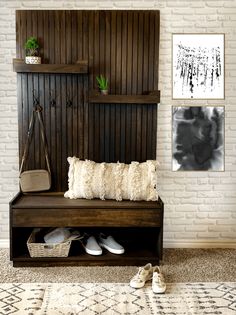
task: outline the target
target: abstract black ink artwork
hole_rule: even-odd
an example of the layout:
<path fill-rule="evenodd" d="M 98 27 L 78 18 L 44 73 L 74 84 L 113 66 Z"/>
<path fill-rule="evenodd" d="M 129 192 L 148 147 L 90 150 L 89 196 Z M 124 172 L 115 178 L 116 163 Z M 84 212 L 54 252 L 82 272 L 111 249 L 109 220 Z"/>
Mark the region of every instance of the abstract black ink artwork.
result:
<path fill-rule="evenodd" d="M 172 42 L 173 46 L 173 80 L 172 84 L 173 94 L 173 99 L 224 99 L 224 34 L 173 34 Z"/>
<path fill-rule="evenodd" d="M 224 171 L 224 107 L 220 106 L 215 107 L 211 106 L 201 107 L 193 106 L 189 107 L 183 106 L 181 107 L 172 107 L 172 138 L 173 144 L 172 155 L 172 167 L 173 171 L 197 170 L 200 171 Z"/>

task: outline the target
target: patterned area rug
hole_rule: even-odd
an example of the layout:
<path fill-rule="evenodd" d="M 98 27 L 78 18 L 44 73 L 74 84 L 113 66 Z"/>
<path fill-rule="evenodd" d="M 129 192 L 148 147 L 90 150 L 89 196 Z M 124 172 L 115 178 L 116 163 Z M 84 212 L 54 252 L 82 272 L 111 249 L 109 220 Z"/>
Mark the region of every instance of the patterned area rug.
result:
<path fill-rule="evenodd" d="M 46 284 L 26 283 L 18 284 L 4 283 L 0 284 L 0 314 L 7 315 L 75 315 L 79 314 L 86 315 L 115 315 L 119 314 L 123 315 L 127 314 L 154 315 L 158 314 L 181 315 L 197 315 L 214 314 L 231 315 L 236 314 L 236 282 L 232 283 L 186 283 L 168 284 L 166 293 L 159 295 L 152 292 L 150 282 L 143 288 L 138 290 L 132 289 L 128 284 L 104 283 L 58 283 Z"/>

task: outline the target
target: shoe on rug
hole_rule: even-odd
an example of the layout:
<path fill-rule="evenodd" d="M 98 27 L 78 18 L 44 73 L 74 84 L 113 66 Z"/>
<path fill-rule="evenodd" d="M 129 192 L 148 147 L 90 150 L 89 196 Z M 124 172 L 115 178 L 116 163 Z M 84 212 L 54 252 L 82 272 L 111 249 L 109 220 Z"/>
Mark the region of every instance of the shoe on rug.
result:
<path fill-rule="evenodd" d="M 86 253 L 90 254 L 91 255 L 102 255 L 102 250 L 98 243 L 97 242 L 94 236 L 90 236 L 85 240 L 84 241 L 84 246 Z"/>
<path fill-rule="evenodd" d="M 145 285 L 146 281 L 150 280 L 152 279 L 153 271 L 152 272 L 153 268 L 152 265 L 149 263 L 144 266 L 145 267 L 140 267 L 137 274 L 130 280 L 130 286 L 133 288 L 137 288 L 135 289 L 141 288 Z"/>
<path fill-rule="evenodd" d="M 125 250 L 124 250 L 123 246 L 122 246 L 118 243 L 115 240 L 111 235 L 107 236 L 102 233 L 100 233 L 99 236 L 99 245 L 104 248 L 108 250 L 110 252 L 114 254 L 123 254 Z"/>
<path fill-rule="evenodd" d="M 158 266 L 154 266 L 156 267 L 153 267 L 152 287 L 153 292 L 156 293 L 164 293 L 166 290 L 166 286 L 164 278 L 161 272 L 159 267 Z"/>

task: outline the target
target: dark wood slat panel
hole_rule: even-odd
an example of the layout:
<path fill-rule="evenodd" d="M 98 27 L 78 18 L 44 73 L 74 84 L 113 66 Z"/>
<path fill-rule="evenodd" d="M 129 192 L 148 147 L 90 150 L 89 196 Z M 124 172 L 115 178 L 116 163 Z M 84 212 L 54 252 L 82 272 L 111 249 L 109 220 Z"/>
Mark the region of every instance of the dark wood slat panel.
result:
<path fill-rule="evenodd" d="M 151 154 L 150 158 L 152 159 L 156 159 L 156 148 L 157 132 L 157 106 L 153 106 L 152 109 L 152 113 L 153 111 L 152 116 L 152 145 Z"/>
<path fill-rule="evenodd" d="M 61 183 L 62 187 L 64 186 L 64 179 L 67 178 L 67 174 L 66 169 L 68 153 L 68 128 L 70 128 L 71 123 L 68 127 L 67 122 L 67 116 L 71 110 L 72 105 L 70 103 L 70 90 L 67 84 L 67 75 L 62 75 L 64 76 L 60 76 L 60 86 L 61 90 L 65 89 L 64 90 L 64 93 L 61 94 L 61 107 L 60 105 L 61 111 L 61 123 L 59 124 L 61 128 L 61 167 L 61 172 L 60 170 L 62 182 Z"/>
<path fill-rule="evenodd" d="M 152 65 L 154 65 L 155 55 L 155 23 L 155 18 L 156 12 L 150 12 L 149 27 L 149 45 L 148 54 L 149 54 L 148 58 L 149 62 L 148 67 L 148 87 L 149 91 L 153 91 L 154 89 L 154 74 L 156 70 L 157 72 L 156 68 Z"/>
<path fill-rule="evenodd" d="M 20 93 L 18 92 L 17 100 L 18 116 L 18 141 L 20 145 L 19 146 L 19 168 L 20 166 L 24 148 L 23 147 L 24 140 L 23 135 L 23 121 L 24 123 L 23 110 L 24 106 L 23 99 L 23 93 Z M 22 75 L 18 75 L 17 80 L 17 91 L 21 91 L 23 90 L 22 80 L 23 81 Z"/>
<path fill-rule="evenodd" d="M 89 109 L 88 98 L 90 79 L 94 80 L 93 79 L 92 69 L 88 75 L 83 78 L 83 95 L 84 103 L 83 101 L 84 115 L 84 123 L 83 130 L 84 134 L 83 153 L 83 158 L 88 160 L 89 156 Z M 82 31 L 83 37 L 82 58 L 89 60 L 89 64 L 91 64 L 91 58 L 89 50 L 89 35 L 88 16 L 88 12 L 86 11 L 82 11 Z"/>
<path fill-rule="evenodd" d="M 122 71 L 122 28 L 122 11 L 117 11 L 116 14 L 116 65 L 115 63 L 116 71 L 116 77 L 115 90 L 117 94 L 121 94 L 121 89 Z"/>
<path fill-rule="evenodd" d="M 124 14 L 122 14 L 122 28 L 121 32 L 122 44 L 122 56 L 121 67 L 122 71 L 121 82 L 121 94 L 127 94 L 127 12 L 124 12 Z"/>
<path fill-rule="evenodd" d="M 126 93 L 131 95 L 132 91 L 132 68 L 133 48 L 133 32 L 134 34 L 135 30 L 133 30 L 133 12 L 128 12 L 128 16 L 127 17 L 128 21 L 127 30 L 127 62 L 126 66 L 127 80 L 127 86 Z"/>
<path fill-rule="evenodd" d="M 154 90 L 158 90 L 158 82 L 159 64 L 159 45 L 160 29 L 159 24 L 160 26 L 160 18 L 159 11 L 156 11 L 155 18 L 155 25 L 154 29 L 155 37 L 154 35 L 155 43 L 155 49 L 154 56 L 155 54 L 154 65 Z"/>
<path fill-rule="evenodd" d="M 81 158 L 89 158 L 96 161 L 127 162 L 134 160 L 140 161 L 155 157 L 156 151 L 156 105 L 160 100 L 160 94 L 145 94 L 158 88 L 159 12 L 155 11 L 29 11 L 18 11 L 16 15 L 17 35 L 17 58 L 24 58 L 25 53 L 23 46 L 28 36 L 37 36 L 41 44 L 43 61 L 49 63 L 40 65 L 26 65 L 18 60 L 14 62 L 17 71 L 26 71 L 18 74 L 20 95 L 18 104 L 19 112 L 19 121 L 23 128 L 19 130 L 20 156 L 28 127 L 30 112 L 32 108 L 32 90 L 34 89 L 44 108 L 43 112 L 52 163 L 53 185 L 54 190 L 65 190 L 67 186 L 67 172 L 68 166 L 66 159 L 68 155 L 77 155 Z M 43 150 L 37 125 L 36 132 L 30 153 L 31 157 L 28 166 L 37 168 L 45 166 L 44 157 L 39 153 Z M 109 92 L 114 93 L 107 96 L 94 95 L 94 90 L 98 91 L 95 76 L 101 73 L 105 74 L 109 81 Z M 79 59 L 82 63 L 76 64 Z M 93 105 L 87 102 L 99 104 Z"/>
<path fill-rule="evenodd" d="M 144 92 L 148 92 L 149 83 L 148 80 L 149 75 L 148 71 L 149 69 L 148 67 L 149 63 L 148 59 L 149 55 L 149 38 L 150 34 L 149 29 L 149 13 L 145 13 L 144 16 L 143 35 L 143 75 L 142 82 L 143 84 L 142 89 Z"/>
<path fill-rule="evenodd" d="M 16 11 L 16 56 L 21 56 L 21 47 L 23 46 L 21 40 L 22 42 L 22 36 L 20 35 L 21 29 L 22 31 L 21 18 L 22 12 L 18 11 Z"/>
<path fill-rule="evenodd" d="M 94 45 L 95 41 L 94 34 L 94 22 L 95 18 L 94 15 L 94 11 L 93 11 L 89 13 L 87 12 L 83 12 L 85 23 L 87 20 L 88 24 L 89 25 L 85 24 L 82 29 L 88 28 L 89 32 L 88 40 L 89 40 L 88 46 L 89 64 L 89 89 L 90 91 L 94 89 L 94 74 L 95 70 L 94 65 Z M 94 160 L 94 113 L 95 109 L 94 107 L 89 105 L 89 110 L 88 115 L 89 119 L 88 130 L 88 135 L 89 139 L 88 144 L 89 145 L 88 150 L 88 158 Z M 91 73 L 90 71 L 91 68 Z"/>
<path fill-rule="evenodd" d="M 138 88 L 137 92 L 138 94 L 142 94 L 143 90 L 143 53 L 144 49 L 143 44 L 143 32 L 144 32 L 143 28 L 144 18 L 144 14 L 141 12 L 139 12 L 138 32 L 138 44 L 137 48 L 138 52 L 138 59 L 137 72 Z"/>
<path fill-rule="evenodd" d="M 142 108 L 142 123 L 141 121 L 142 126 L 142 130 L 141 141 L 142 141 L 141 148 L 141 160 L 144 161 L 146 160 L 147 154 L 147 109 L 143 107 Z"/>
<path fill-rule="evenodd" d="M 109 89 L 110 93 L 116 93 L 116 52 L 116 29 L 116 19 L 117 13 L 113 11 L 112 13 L 111 11 L 111 31 L 110 44 L 111 48 L 110 53 L 110 70 L 111 68 L 110 77 L 110 85 Z"/>
<path fill-rule="evenodd" d="M 84 103 L 83 84 L 83 78 L 79 77 L 77 81 L 77 85 L 78 101 L 78 110 L 77 114 L 78 126 L 78 132 L 77 136 L 79 140 L 78 147 L 78 151 L 79 157 L 84 158 L 84 136 L 85 132 L 84 125 Z"/>
<path fill-rule="evenodd" d="M 54 64 L 55 62 L 55 53 L 56 55 L 55 46 L 55 30 L 56 32 L 55 21 L 56 15 L 53 11 L 49 11 L 49 29 L 47 30 L 49 34 L 49 44 L 48 42 L 49 48 L 49 52 L 48 63 Z M 51 77 L 54 78 L 54 76 Z"/>
<path fill-rule="evenodd" d="M 138 30 L 138 13 L 136 10 L 133 14 L 133 39 L 132 43 L 133 45 L 132 50 L 133 48 L 132 59 L 132 94 L 137 94 L 138 92 L 137 85 L 138 73 L 137 75 L 138 65 Z M 149 70 L 150 72 L 150 69 Z"/>

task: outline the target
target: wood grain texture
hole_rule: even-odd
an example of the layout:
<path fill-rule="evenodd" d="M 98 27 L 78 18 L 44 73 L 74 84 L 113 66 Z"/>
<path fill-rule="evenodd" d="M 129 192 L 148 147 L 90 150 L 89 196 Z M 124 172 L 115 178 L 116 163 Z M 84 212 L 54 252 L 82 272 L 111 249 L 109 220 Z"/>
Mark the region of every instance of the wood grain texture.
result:
<path fill-rule="evenodd" d="M 23 60 L 19 59 L 14 59 L 13 62 L 13 69 L 15 72 L 24 73 L 60 73 L 73 74 L 73 73 L 77 74 L 88 73 L 88 62 L 86 61 L 80 61 L 75 64 L 25 64 Z"/>
<path fill-rule="evenodd" d="M 108 104 L 112 103 L 121 104 L 158 104 L 160 101 L 160 96 L 158 95 L 104 95 L 90 95 L 89 100 L 90 103 L 100 103 L 100 104 L 104 103 Z M 129 113 L 129 117 L 130 115 L 132 113 Z"/>
<path fill-rule="evenodd" d="M 74 155 L 83 159 L 87 158 L 97 161 L 115 162 L 117 161 L 129 163 L 133 160 L 142 161 L 156 158 L 156 147 L 157 113 L 156 105 L 160 100 L 159 91 L 150 96 L 151 91 L 158 91 L 159 26 L 159 11 L 88 11 L 60 10 L 56 11 L 48 10 L 18 10 L 16 14 L 16 54 L 18 59 L 25 59 L 24 44 L 29 36 L 37 36 L 41 46 L 40 52 L 44 65 L 27 65 L 18 61 L 14 61 L 14 70 L 18 71 L 17 78 L 19 120 L 19 154 L 21 159 L 29 121 L 33 105 L 33 90 L 43 109 L 43 114 L 47 137 L 52 168 L 53 191 L 65 191 L 67 187 L 67 178 L 68 165 L 66 159 L 68 155 Z M 45 163 L 42 153 L 42 145 L 38 125 L 36 124 L 34 138 L 30 147 L 29 160 L 26 165 L 27 169 L 44 167 Z M 94 91 L 98 92 L 96 75 L 105 74 L 109 81 L 109 94 L 107 98 L 99 95 L 94 96 Z"/>
<path fill-rule="evenodd" d="M 147 202 L 143 201 L 139 202 L 125 201 L 119 202 L 112 200 L 89 200 L 81 199 L 71 200 L 63 197 L 63 193 L 59 192 L 51 193 L 47 192 L 43 193 L 18 194 L 10 203 L 10 218 L 11 248 L 10 255 L 14 267 L 32 266 L 79 265 L 138 265 L 142 265 L 148 262 L 158 263 L 162 257 L 163 237 L 163 204 L 161 198 L 156 202 Z M 38 258 L 31 258 L 26 245 L 27 239 L 32 231 L 32 227 L 67 227 L 65 226 L 78 228 L 81 234 L 85 232 L 96 236 L 101 230 L 108 235 L 112 234 L 125 248 L 125 253 L 122 255 L 113 255 L 104 250 L 103 256 L 92 256 L 86 254 L 82 245 L 78 242 L 73 242 L 70 251 L 69 256 L 65 258 L 50 258 L 46 257 Z"/>

